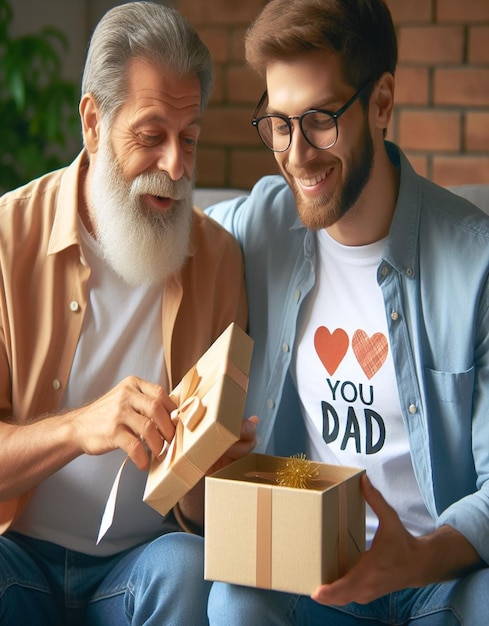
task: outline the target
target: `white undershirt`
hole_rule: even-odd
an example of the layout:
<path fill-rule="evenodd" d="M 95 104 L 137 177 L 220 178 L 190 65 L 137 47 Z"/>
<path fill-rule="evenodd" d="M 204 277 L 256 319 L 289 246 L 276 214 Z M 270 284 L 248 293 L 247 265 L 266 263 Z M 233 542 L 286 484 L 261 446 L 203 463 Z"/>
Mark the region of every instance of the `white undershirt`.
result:
<path fill-rule="evenodd" d="M 92 273 L 88 283 L 89 299 L 81 334 L 61 408 L 67 409 L 80 407 L 101 396 L 128 375 L 136 375 L 151 382 L 160 383 L 167 389 L 166 375 L 163 361 L 161 317 L 162 287 L 147 286 L 133 287 L 128 285 L 102 261 L 99 246 L 80 223 L 84 252 Z M 121 449 L 101 456 L 82 455 L 39 485 L 23 514 L 13 527 L 16 531 L 88 554 L 106 555 L 131 547 L 155 535 L 161 529 L 162 517 L 142 501 L 147 473 L 139 471 L 132 463 L 126 465 L 119 489 L 116 512 L 112 526 L 100 544 L 96 547 L 96 540 L 103 510 L 112 484 L 119 468 L 126 455 Z"/>
<path fill-rule="evenodd" d="M 310 458 L 323 462 L 365 468 L 372 482 L 397 511 L 408 530 L 417 536 L 434 529 L 433 521 L 424 504 L 413 471 L 408 438 L 402 419 L 382 294 L 376 278 L 377 269 L 385 244 L 385 240 L 366 246 L 353 247 L 343 246 L 330 237 L 325 229 L 317 233 L 318 248 L 317 281 L 300 317 L 298 335 L 291 368 L 301 401 L 307 433 Z M 367 506 L 367 546 L 371 542 L 379 521 Z"/>

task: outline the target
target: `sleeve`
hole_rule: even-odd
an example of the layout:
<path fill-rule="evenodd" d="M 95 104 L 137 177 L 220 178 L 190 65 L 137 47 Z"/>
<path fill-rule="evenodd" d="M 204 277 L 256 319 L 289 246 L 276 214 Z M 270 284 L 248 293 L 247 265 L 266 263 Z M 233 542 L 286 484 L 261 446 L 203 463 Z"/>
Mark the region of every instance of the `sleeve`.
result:
<path fill-rule="evenodd" d="M 479 310 L 476 332 L 475 349 L 475 366 L 472 405 L 471 422 L 472 460 L 476 481 L 476 490 L 453 503 L 442 512 L 437 521 L 437 527 L 445 524 L 450 525 L 464 535 L 485 562 L 489 564 L 489 403 L 489 279 L 487 275 Z M 454 454 L 452 471 L 460 471 L 463 466 L 464 459 L 457 459 Z"/>

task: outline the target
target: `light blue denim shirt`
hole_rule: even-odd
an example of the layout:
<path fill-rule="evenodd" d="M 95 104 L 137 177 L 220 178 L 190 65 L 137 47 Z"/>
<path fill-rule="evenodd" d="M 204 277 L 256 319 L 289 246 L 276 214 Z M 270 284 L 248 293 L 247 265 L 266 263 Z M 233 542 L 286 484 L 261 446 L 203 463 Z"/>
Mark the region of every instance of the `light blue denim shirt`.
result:
<path fill-rule="evenodd" d="M 390 158 L 401 170 L 399 195 L 384 257 L 378 266 L 377 277 L 383 296 L 403 418 L 409 438 L 415 474 L 426 505 L 438 525 L 448 524 L 460 531 L 472 544 L 485 561 L 489 559 L 489 218 L 467 201 L 417 175 L 401 151 L 394 144 L 386 143 Z M 260 416 L 257 451 L 286 455 L 304 450 L 305 431 L 294 386 L 289 371 L 300 307 L 315 282 L 316 252 L 315 235 L 298 220 L 293 196 L 282 176 L 268 176 L 258 181 L 249 196 L 223 202 L 208 209 L 207 213 L 226 227 L 238 239 L 244 252 L 249 305 L 249 332 L 255 342 L 246 413 Z"/>

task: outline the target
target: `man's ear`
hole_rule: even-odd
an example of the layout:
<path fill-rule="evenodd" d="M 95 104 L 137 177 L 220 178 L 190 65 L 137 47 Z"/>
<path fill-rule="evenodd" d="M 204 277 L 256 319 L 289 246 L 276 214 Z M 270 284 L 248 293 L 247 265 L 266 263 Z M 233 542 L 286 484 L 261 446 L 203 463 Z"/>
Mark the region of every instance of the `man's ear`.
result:
<path fill-rule="evenodd" d="M 101 118 L 98 106 L 92 94 L 88 93 L 83 95 L 80 102 L 79 109 L 82 126 L 84 144 L 89 153 L 94 153 L 98 150 L 100 138 L 100 126 Z"/>
<path fill-rule="evenodd" d="M 387 129 L 389 123 L 391 118 L 394 104 L 394 88 L 395 80 L 393 75 L 386 71 L 379 79 L 374 89 L 374 97 L 371 108 L 374 113 L 375 117 L 374 123 L 376 127 L 383 129 Z"/>

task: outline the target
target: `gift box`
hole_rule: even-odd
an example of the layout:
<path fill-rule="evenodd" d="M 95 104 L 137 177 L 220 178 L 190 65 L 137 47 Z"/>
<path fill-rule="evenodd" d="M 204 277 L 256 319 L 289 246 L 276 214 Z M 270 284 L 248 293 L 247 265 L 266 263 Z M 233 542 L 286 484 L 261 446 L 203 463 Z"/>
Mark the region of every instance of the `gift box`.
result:
<path fill-rule="evenodd" d="M 172 508 L 204 475 L 209 469 L 239 438 L 244 411 L 253 341 L 241 328 L 232 323 L 196 363 L 170 395 L 178 406 L 176 414 L 172 415 L 177 423 L 175 437 L 160 457 L 152 460 L 143 498 L 146 503 L 163 515 L 167 514 Z"/>
<path fill-rule="evenodd" d="M 359 555 L 365 548 L 365 503 L 360 486 L 360 478 L 365 470 L 349 467 L 314 463 L 314 476 L 304 489 L 277 484 L 277 478 L 287 459 L 267 455 L 249 454 L 206 478 L 205 531 L 205 579 L 307 595 L 312 594 L 319 585 L 331 582 L 344 574 L 356 561 Z"/>

